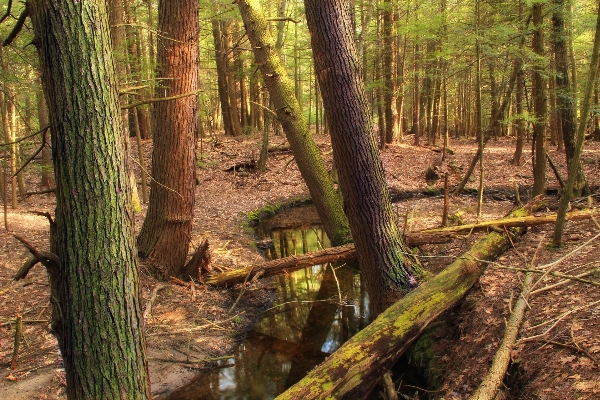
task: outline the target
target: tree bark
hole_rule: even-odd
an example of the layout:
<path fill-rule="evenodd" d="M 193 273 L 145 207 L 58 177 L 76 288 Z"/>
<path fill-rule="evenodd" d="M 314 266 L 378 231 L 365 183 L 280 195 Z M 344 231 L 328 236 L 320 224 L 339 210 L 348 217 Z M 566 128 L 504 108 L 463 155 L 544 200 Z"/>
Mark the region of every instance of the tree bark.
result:
<path fill-rule="evenodd" d="M 27 2 L 35 34 L 34 42 L 40 55 L 43 86 L 49 110 L 57 188 L 56 227 L 56 253 L 60 260 L 60 270 L 51 275 L 51 286 L 57 290 L 53 315 L 61 317 L 51 324 L 57 336 L 65 367 L 68 399 L 150 398 L 141 308 L 139 302 L 140 292 L 133 237 L 133 219 L 126 165 L 126 157 L 109 32 L 106 3 L 99 0 L 81 2 L 63 1 L 31 0 Z"/>
<path fill-rule="evenodd" d="M 152 180 L 148 211 L 137 240 L 139 255 L 145 259 L 150 270 L 158 277 L 167 279 L 171 276 L 181 277 L 189 247 L 193 219 L 195 195 L 195 175 L 197 120 L 197 96 L 186 96 L 175 100 L 158 102 L 154 106 L 154 125 L 152 164 Z M 159 30 L 162 34 L 158 39 L 158 77 L 165 78 L 163 85 L 158 91 L 157 97 L 166 97 L 175 96 L 196 91 L 198 87 L 198 36 L 199 26 L 197 1 L 189 0 L 175 2 L 163 0 L 159 1 Z"/>
<path fill-rule="evenodd" d="M 356 49 L 348 13 L 343 0 L 306 1 L 305 6 L 308 27 L 310 32 L 316 72 L 323 95 L 323 101 L 328 118 L 335 163 L 345 207 L 366 286 L 370 294 L 371 307 L 375 314 L 380 313 L 416 283 L 421 274 L 420 266 L 408 256 L 409 252 L 403 242 L 391 202 L 374 136 L 373 124 L 363 83 L 361 66 Z"/>
<path fill-rule="evenodd" d="M 237 2 L 245 25 L 247 34 L 254 51 L 255 61 L 259 66 L 272 101 L 279 121 L 282 125 L 300 172 L 308 187 L 326 232 L 331 241 L 335 245 L 346 243 L 350 240 L 348 224 L 342 205 L 340 197 L 336 191 L 316 145 L 312 137 L 294 94 L 294 85 L 287 73 L 275 49 L 275 43 L 268 28 L 268 24 L 262 13 L 259 2 L 255 0 L 242 0 Z"/>
<path fill-rule="evenodd" d="M 494 260 L 507 249 L 511 242 L 509 235 L 493 232 L 475 242 L 470 250 L 433 278 L 424 283 L 387 309 L 374 321 L 348 341 L 332 355 L 296 384 L 280 395 L 276 399 L 321 399 L 325 398 L 346 399 L 365 398 L 371 391 L 384 371 L 388 370 L 427 327 L 429 323 L 458 302 L 478 279 L 485 269 L 487 262 Z M 523 215 L 527 212 L 523 209 L 519 209 L 514 214 Z"/>
<path fill-rule="evenodd" d="M 554 30 L 554 55 L 556 71 L 556 98 L 558 111 L 560 115 L 560 119 L 566 156 L 567 165 L 570 165 L 572 159 L 575 152 L 576 131 L 575 108 L 574 93 L 571 91 L 572 87 L 570 83 L 569 74 L 567 40 L 569 32 L 567 32 L 565 25 L 565 16 L 568 12 L 565 0 L 554 0 L 553 26 Z M 585 177 L 581 165 L 578 167 L 573 189 L 573 195 L 577 197 L 581 195 L 586 185 Z"/>
<path fill-rule="evenodd" d="M 540 2 L 535 2 L 532 6 L 533 23 L 534 27 L 533 34 L 532 49 L 539 59 L 534 65 L 532 95 L 533 99 L 535 120 L 534 125 L 534 154 L 533 171 L 534 179 L 532 191 L 533 198 L 543 192 L 545 187 L 546 173 L 546 137 L 547 107 L 546 76 L 547 70 L 545 61 L 543 30 L 543 4 Z"/>

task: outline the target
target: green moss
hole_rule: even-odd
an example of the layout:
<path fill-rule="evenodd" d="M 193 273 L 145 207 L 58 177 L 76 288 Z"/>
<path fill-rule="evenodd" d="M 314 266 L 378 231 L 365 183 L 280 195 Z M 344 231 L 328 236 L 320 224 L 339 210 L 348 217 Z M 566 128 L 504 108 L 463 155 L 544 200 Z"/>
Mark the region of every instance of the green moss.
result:
<path fill-rule="evenodd" d="M 290 199 L 265 205 L 257 210 L 251 211 L 246 215 L 248 225 L 253 226 L 257 225 L 261 219 L 273 216 L 285 209 L 301 205 L 308 204 L 312 201 L 310 197 L 301 197 L 303 196 Z"/>
<path fill-rule="evenodd" d="M 429 389 L 434 389 L 438 387 L 441 382 L 442 372 L 441 366 L 438 363 L 438 356 L 435 349 L 435 344 L 436 340 L 447 327 L 446 321 L 442 321 L 432 324 L 433 326 L 425 331 L 407 352 L 409 359 L 409 363 L 417 368 L 420 374 L 426 378 Z"/>

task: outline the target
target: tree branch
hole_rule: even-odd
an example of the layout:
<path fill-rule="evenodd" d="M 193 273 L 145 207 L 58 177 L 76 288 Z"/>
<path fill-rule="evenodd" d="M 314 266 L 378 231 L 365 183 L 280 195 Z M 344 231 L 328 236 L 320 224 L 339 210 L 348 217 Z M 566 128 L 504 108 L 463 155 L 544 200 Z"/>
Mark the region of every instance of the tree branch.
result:
<path fill-rule="evenodd" d="M 2 46 L 4 47 L 10 45 L 17 36 L 21 30 L 24 25 L 26 19 L 29 15 L 29 11 L 26 7 L 23 12 L 20 15 L 13 29 L 5 40 L 3 41 Z"/>
<path fill-rule="evenodd" d="M 134 108 L 143 105 L 158 102 L 165 101 L 174 100 L 195 95 L 203 91 L 202 89 L 196 91 L 169 97 L 159 98 L 151 98 L 140 101 L 122 106 L 121 109 L 125 110 Z"/>

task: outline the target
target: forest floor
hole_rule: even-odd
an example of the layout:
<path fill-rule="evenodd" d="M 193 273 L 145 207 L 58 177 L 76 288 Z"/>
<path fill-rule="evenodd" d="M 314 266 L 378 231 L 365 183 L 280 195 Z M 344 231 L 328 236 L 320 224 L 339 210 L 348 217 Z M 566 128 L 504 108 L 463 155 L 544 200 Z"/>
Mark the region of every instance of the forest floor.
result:
<path fill-rule="evenodd" d="M 20 234 L 41 250 L 48 249 L 48 221 L 31 211 L 54 212 L 54 197 L 38 194 L 22 200 L 16 210 L 8 209 L 9 232 L 0 232 L 0 399 L 64 399 L 64 372 L 56 341 L 49 331 L 48 321 L 50 317 L 47 276 L 42 266 L 36 266 L 24 281 L 14 282 L 11 278 L 28 257 L 28 252 L 11 234 Z M 265 282 L 252 283 L 233 311 L 229 312 L 238 295 L 238 290 L 207 287 L 197 283 L 194 288 L 168 283 L 163 286 L 147 275 L 141 262 L 142 304 L 146 310 L 153 297 L 151 312 L 145 315 L 149 364 L 153 393 L 156 397 L 169 392 L 191 379 L 198 370 L 212 366 L 216 358 L 227 355 L 274 297 Z M 515 363 L 507 382 L 509 398 L 534 399 L 600 399 L 600 291 L 598 287 L 567 280 L 560 286 L 532 296 L 513 356 Z M 246 266 L 262 259 L 256 248 L 252 229 L 247 226 L 246 214 L 261 207 L 308 193 L 289 151 L 270 154 L 267 172 L 231 173 L 224 170 L 239 162 L 246 162 L 258 157 L 260 137 L 256 136 L 234 138 L 217 135 L 205 140 L 200 151 L 193 236 L 194 247 L 209 239 L 215 269 L 226 270 Z M 481 383 L 502 337 L 511 305 L 520 293 L 522 274 L 491 265 L 461 304 L 447 314 L 454 323 L 436 333 L 434 364 L 438 372 L 439 391 L 430 393 L 431 398 L 464 399 Z M 450 185 L 454 187 L 476 150 L 474 141 L 453 141 L 450 146 L 455 152 L 442 164 L 440 154 L 431 147 L 412 147 L 412 135 L 403 142 L 387 146 L 382 153 L 388 183 L 398 201 L 395 208 L 407 230 L 415 231 L 440 225 L 444 196 L 426 197 L 422 193 L 427 187 L 424 174 L 428 166 L 437 166 L 441 172 L 450 171 Z M 547 265 L 572 252 L 571 256 L 554 266 L 554 271 L 575 274 L 590 272 L 586 279 L 600 280 L 600 244 L 598 240 L 583 245 L 600 231 L 593 222 L 567 223 L 563 248 L 551 248 L 552 225 L 534 227 L 497 261 L 504 266 L 526 268 Z M 490 141 L 485 152 L 486 192 L 482 221 L 501 217 L 514 207 L 514 183 L 519 184 L 524 201 L 532 181 L 530 152 L 526 150 L 520 167 L 511 165 L 514 140 Z M 427 256 L 432 268 L 438 269 L 453 257 L 467 250 L 475 235 L 467 235 L 449 244 L 421 247 L 421 254 Z M 600 183 L 600 144 L 587 142 L 583 158 L 586 175 L 596 194 L 590 198 L 596 208 Z M 450 211 L 451 221 L 468 223 L 476 221 L 477 197 L 462 195 L 451 199 Z M 24 318 L 24 336 L 16 369 L 10 370 L 14 339 L 14 320 L 18 313 Z M 317 135 L 316 139 L 327 163 L 331 167 L 331 147 L 327 137 Z M 38 169 L 30 168 L 33 172 L 27 174 L 28 190 L 39 190 Z M 552 149 L 550 154 L 565 176 L 564 155 Z M 549 168 L 547 187 L 556 189 L 559 185 Z M 547 276 L 536 288 L 540 289 L 560 281 Z M 146 207 L 136 215 L 136 230 L 141 227 Z M 552 212 L 558 200 L 550 195 L 546 212 Z M 146 141 L 144 147 L 149 169 L 151 142 Z M 573 203 L 578 207 L 588 207 L 588 199 Z M 284 144 L 284 138 L 274 137 L 271 144 Z M 478 173 L 468 186 L 476 188 Z M 433 186 L 444 187 L 442 178 Z"/>

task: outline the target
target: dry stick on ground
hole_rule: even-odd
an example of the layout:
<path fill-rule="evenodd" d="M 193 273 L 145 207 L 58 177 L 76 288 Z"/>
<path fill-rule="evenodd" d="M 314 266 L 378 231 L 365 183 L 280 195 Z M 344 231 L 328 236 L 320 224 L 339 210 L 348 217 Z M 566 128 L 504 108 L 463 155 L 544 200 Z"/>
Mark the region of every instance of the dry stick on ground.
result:
<path fill-rule="evenodd" d="M 580 275 L 575 276 L 556 272 L 550 272 L 546 274 L 545 271 L 534 269 L 530 269 L 510 267 L 505 266 L 493 265 L 497 268 L 516 271 L 528 273 L 544 274 L 549 275 L 559 278 L 575 281 L 600 287 L 600 282 L 584 279 L 582 277 L 587 276 L 597 272 L 597 270 L 587 272 Z M 542 291 L 549 290 L 551 287 L 545 287 L 531 292 L 531 294 L 538 293 Z M 554 288 L 560 284 L 556 284 L 551 286 Z"/>
<path fill-rule="evenodd" d="M 21 341 L 23 334 L 22 332 L 23 326 L 22 316 L 19 314 L 17 314 L 15 324 L 16 322 L 15 331 L 14 342 L 13 353 L 11 363 L 11 368 L 12 370 L 16 369 L 19 350 Z"/>
<path fill-rule="evenodd" d="M 471 395 L 470 400 L 493 400 L 502 383 L 510 362 L 512 350 L 514 348 L 521 324 L 524 318 L 526 308 L 529 307 L 527 299 L 532 288 L 534 272 L 527 272 L 522 287 L 521 293 L 512 311 L 501 343 L 495 355 L 491 366 L 486 376 L 476 391 Z M 543 240 L 543 238 L 539 244 L 531 264 L 533 264 Z M 510 306 L 512 302 L 512 298 L 508 305 Z"/>
<path fill-rule="evenodd" d="M 153 290 L 150 298 L 147 303 L 146 308 L 144 312 L 143 318 L 147 319 L 151 317 L 152 315 L 152 308 L 157 296 L 158 292 L 166 287 L 167 285 L 163 283 L 159 283 Z"/>

